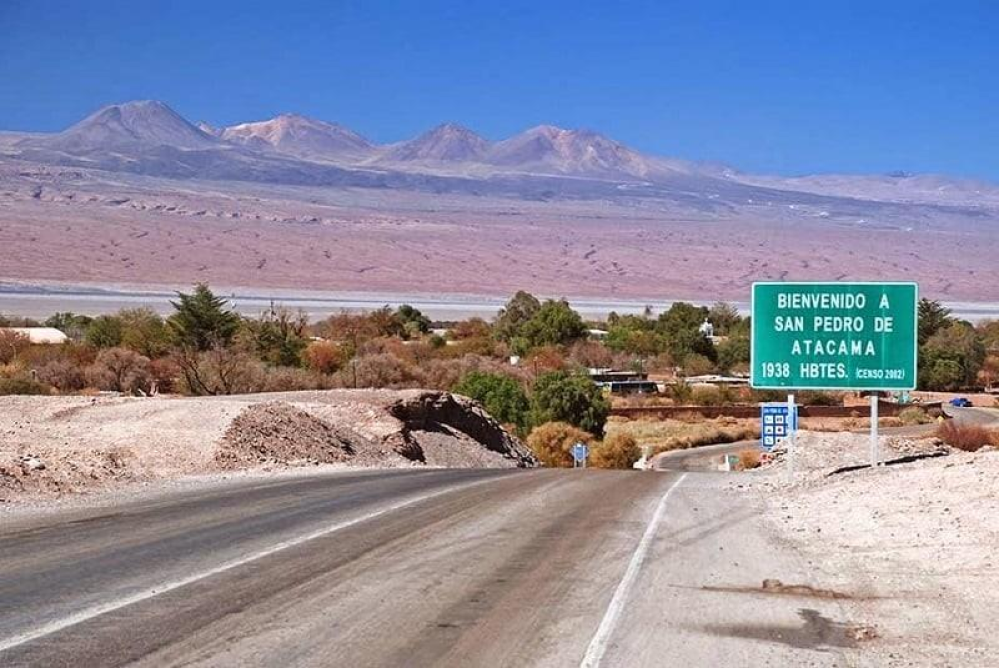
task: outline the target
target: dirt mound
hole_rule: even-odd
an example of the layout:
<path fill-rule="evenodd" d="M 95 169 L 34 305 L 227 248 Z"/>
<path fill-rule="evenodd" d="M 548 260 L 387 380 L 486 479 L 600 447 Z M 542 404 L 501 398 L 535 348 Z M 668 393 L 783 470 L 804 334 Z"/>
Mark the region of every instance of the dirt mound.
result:
<path fill-rule="evenodd" d="M 472 401 L 449 393 L 426 391 L 335 390 L 220 397 L 184 398 L 38 397 L 16 396 L 0 397 L 0 502 L 35 496 L 51 496 L 116 488 L 125 482 L 150 481 L 258 467 L 278 467 L 326 464 L 373 467 L 426 466 L 463 467 L 524 467 L 536 464 L 529 450 Z"/>
<path fill-rule="evenodd" d="M 222 439 L 216 457 L 217 462 L 224 468 L 238 468 L 267 463 L 278 464 L 323 463 L 348 461 L 356 452 L 351 437 L 342 433 L 324 421 L 303 410 L 282 402 L 268 402 L 247 407 L 233 420 Z M 352 434 L 355 440 L 362 438 Z"/>

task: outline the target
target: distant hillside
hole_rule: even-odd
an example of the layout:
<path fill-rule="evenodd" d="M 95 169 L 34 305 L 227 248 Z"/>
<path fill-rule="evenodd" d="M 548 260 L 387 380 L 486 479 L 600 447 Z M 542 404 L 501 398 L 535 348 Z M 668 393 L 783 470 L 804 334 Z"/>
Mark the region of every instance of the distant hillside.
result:
<path fill-rule="evenodd" d="M 488 192 L 513 197 L 548 197 L 593 198 L 620 197 L 662 198 L 714 208 L 728 202 L 739 204 L 767 201 L 797 204 L 815 202 L 815 196 L 867 200 L 995 207 L 999 195 L 996 185 L 938 176 L 824 175 L 791 178 L 748 175 L 723 165 L 706 165 L 645 154 L 596 132 L 542 125 L 494 143 L 459 125 L 445 123 L 413 139 L 390 145 L 376 145 L 344 126 L 295 114 L 283 114 L 273 119 L 217 128 L 205 122 L 194 125 L 160 101 L 138 101 L 107 106 L 59 134 L 0 135 L 0 157 L 173 178 L 251 181 L 318 186 L 350 186 L 469 193 Z"/>

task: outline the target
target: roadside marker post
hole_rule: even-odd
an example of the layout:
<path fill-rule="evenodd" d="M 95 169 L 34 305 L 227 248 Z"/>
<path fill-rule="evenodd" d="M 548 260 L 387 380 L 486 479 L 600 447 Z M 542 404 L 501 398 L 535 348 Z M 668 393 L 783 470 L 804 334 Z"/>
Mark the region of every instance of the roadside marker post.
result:
<path fill-rule="evenodd" d="M 790 434 L 795 425 L 796 415 L 789 415 L 789 406 L 786 400 L 781 402 L 760 403 L 760 427 L 761 431 L 760 448 L 767 453 L 773 450 L 778 443 L 785 440 Z"/>
<path fill-rule="evenodd" d="M 571 452 L 573 459 L 573 468 L 579 468 L 586 469 L 586 462 L 589 452 L 587 445 L 581 442 L 578 442 L 573 445 Z"/>
<path fill-rule="evenodd" d="M 795 409 L 794 391 L 800 389 L 874 391 L 870 398 L 870 458 L 872 467 L 881 466 L 881 456 L 878 441 L 878 390 L 911 391 L 916 387 L 917 365 L 917 322 L 918 288 L 914 282 L 759 282 L 753 284 L 751 299 L 751 387 L 757 389 L 779 389 L 788 391 L 788 413 L 791 418 Z M 796 422 L 786 438 L 787 475 L 791 481 L 796 453 Z"/>

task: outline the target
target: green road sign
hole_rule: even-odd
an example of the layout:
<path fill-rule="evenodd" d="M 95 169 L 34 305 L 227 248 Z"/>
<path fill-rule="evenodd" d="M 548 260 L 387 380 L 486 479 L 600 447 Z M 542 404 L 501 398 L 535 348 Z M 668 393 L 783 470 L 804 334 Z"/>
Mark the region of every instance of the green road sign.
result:
<path fill-rule="evenodd" d="M 917 287 L 915 283 L 798 283 L 769 282 L 752 284 L 751 387 L 771 389 L 819 389 L 912 390 L 916 386 L 917 336 Z"/>

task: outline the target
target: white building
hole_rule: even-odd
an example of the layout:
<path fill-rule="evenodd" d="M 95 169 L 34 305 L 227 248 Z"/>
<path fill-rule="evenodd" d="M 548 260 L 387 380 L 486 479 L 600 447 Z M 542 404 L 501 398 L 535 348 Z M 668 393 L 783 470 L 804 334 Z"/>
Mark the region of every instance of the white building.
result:
<path fill-rule="evenodd" d="M 61 331 L 55 328 L 49 327 L 12 327 L 8 328 L 1 328 L 5 331 L 13 332 L 25 335 L 32 344 L 61 344 L 68 341 L 68 337 Z"/>

